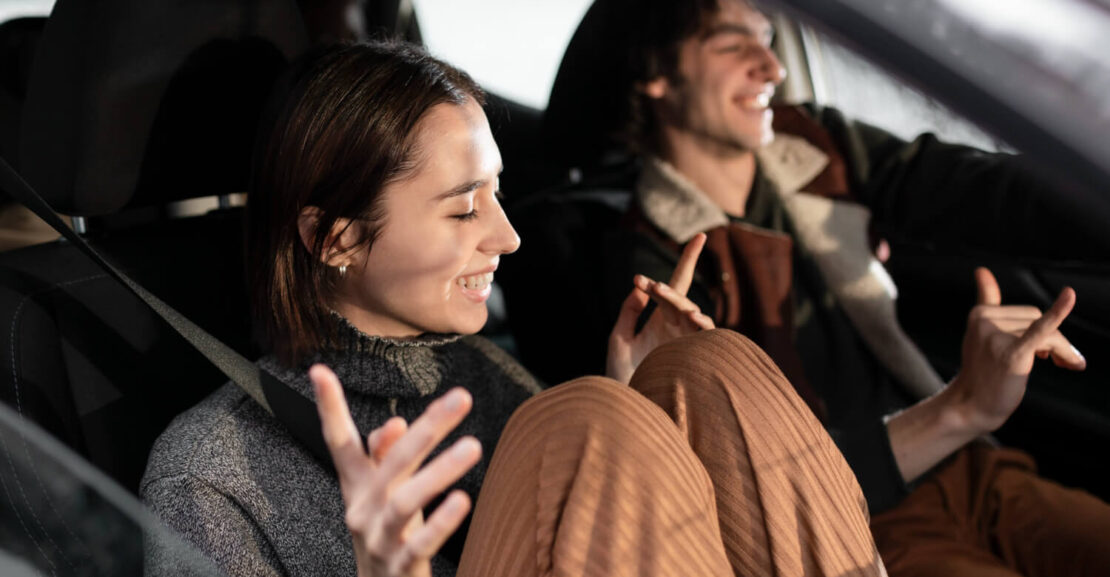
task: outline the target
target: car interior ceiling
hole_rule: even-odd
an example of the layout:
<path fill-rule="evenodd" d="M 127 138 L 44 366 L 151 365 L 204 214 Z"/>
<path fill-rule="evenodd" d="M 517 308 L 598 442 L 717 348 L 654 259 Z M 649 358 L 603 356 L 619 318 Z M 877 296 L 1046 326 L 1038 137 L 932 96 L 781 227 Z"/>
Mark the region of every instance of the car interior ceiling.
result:
<path fill-rule="evenodd" d="M 188 218 L 168 218 L 167 206 L 174 201 L 246 191 L 258 110 L 283 66 L 310 45 L 296 0 L 237 0 L 190 8 L 166 1 L 110 0 L 94 3 L 60 0 L 49 18 L 21 19 L 0 26 L 0 151 L 59 213 L 87 218 L 89 241 L 124 271 L 206 330 L 252 359 L 259 354 L 252 343 L 243 278 L 241 209 L 227 208 Z M 151 444 L 171 418 L 227 380 L 130 293 L 66 243 L 51 243 L 0 254 L 0 326 L 7 327 L 0 348 L 0 400 L 33 420 L 134 493 Z M 604 230 L 619 221 L 637 171 L 613 139 L 616 100 L 598 101 L 600 79 L 612 79 L 612 64 L 599 57 L 612 22 L 593 6 L 567 48 L 545 112 L 490 93 L 486 108 L 507 169 L 502 177 L 511 218 L 526 241 L 499 273 L 511 314 L 488 330 L 513 330 L 523 363 L 551 384 L 586 366 L 597 366 L 603 352 L 582 352 L 577 364 L 551 352 L 574 342 L 577 330 L 565 318 L 602 323 L 601 304 L 587 282 L 555 283 L 544 279 L 599 278 L 596 250 Z M 1110 483 L 1070 437 L 1110 443 L 1110 418 L 1076 410 L 1075 400 L 1038 392 L 1106 380 L 1110 372 L 1098 368 L 1078 377 L 1046 366 L 1035 374 L 1043 383 L 999 437 L 1035 453 L 1047 474 L 1110 498 Z M 958 343 L 970 297 L 968 278 L 980 255 L 947 255 L 908 245 L 897 248 L 890 267 L 902 290 L 899 310 L 907 329 L 943 373 L 950 375 L 958 363 Z M 1105 289 L 1106 277 L 1064 267 L 1035 269 L 1005 260 L 997 262 L 1004 285 L 1025 288 L 1017 298 L 1039 303 L 1045 290 L 1070 282 L 1083 295 Z M 419 25 L 408 2 L 366 3 L 367 29 L 395 31 L 400 21 L 407 39 L 420 39 Z M 1074 326 L 1076 346 L 1094 350 L 1109 343 L 1110 309 L 1095 308 Z M 941 309 L 958 318 L 938 320 L 927 300 L 935 298 L 937 286 L 950 296 Z M 549 302 L 544 310 L 512 299 L 523 291 L 532 291 L 528 302 Z M 577 303 L 573 315 L 559 303 Z"/>

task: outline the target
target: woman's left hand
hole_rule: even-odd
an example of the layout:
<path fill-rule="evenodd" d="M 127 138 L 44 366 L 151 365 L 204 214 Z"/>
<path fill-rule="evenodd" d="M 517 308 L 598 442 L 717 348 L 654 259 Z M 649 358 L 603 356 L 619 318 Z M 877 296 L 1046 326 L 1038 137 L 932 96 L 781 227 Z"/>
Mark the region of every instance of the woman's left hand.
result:
<path fill-rule="evenodd" d="M 706 234 L 698 233 L 685 247 L 669 283 L 662 283 L 638 274 L 634 279 L 634 288 L 625 301 L 609 339 L 606 375 L 626 385 L 642 360 L 656 347 L 677 337 L 703 330 L 715 328 L 713 320 L 701 312 L 698 306 L 687 298 L 686 294 L 692 282 L 698 258 L 706 241 Z M 642 329 L 637 334 L 636 329 L 637 320 L 650 301 L 655 301 L 657 306 Z"/>

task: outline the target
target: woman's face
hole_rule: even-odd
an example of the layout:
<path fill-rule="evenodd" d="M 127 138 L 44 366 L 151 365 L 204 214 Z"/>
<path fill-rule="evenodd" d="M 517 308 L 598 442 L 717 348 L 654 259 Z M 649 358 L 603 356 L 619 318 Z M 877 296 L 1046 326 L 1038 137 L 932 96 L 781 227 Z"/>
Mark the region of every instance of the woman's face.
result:
<path fill-rule="evenodd" d="M 442 103 L 429 110 L 416 127 L 417 169 L 410 177 L 387 186 L 383 192 L 384 217 L 380 233 L 369 251 L 362 250 L 350 254 L 348 270 L 340 282 L 336 310 L 365 333 L 390 337 L 409 337 L 428 332 L 474 334 L 485 325 L 491 283 L 501 255 L 514 252 L 521 243 L 500 205 L 498 185 L 502 159 L 481 106 L 470 98 L 463 105 Z"/>

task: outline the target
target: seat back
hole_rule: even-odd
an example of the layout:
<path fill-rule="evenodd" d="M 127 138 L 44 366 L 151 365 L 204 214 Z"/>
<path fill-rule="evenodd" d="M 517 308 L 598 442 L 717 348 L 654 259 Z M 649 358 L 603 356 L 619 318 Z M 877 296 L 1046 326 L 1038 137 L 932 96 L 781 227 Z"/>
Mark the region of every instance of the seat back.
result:
<path fill-rule="evenodd" d="M 14 163 L 17 152 L 20 120 L 27 90 L 28 80 L 35 50 L 47 18 L 41 17 L 25 17 L 10 20 L 0 24 L 0 155 Z"/>
<path fill-rule="evenodd" d="M 616 229 L 627 208 L 636 167 L 627 165 L 614 168 L 602 178 L 539 194 L 510 208 L 509 217 L 523 240 L 518 252 L 503 259 L 497 276 L 504 288 L 509 324 L 523 364 L 544 382 L 554 384 L 587 374 L 604 374 L 606 349 L 601 345 L 612 328 L 600 284 L 604 274 L 603 252 L 607 235 Z"/>
<path fill-rule="evenodd" d="M 240 192 L 246 189 L 255 131 L 268 91 L 287 61 L 308 46 L 294 0 L 237 1 L 201 4 L 143 0 L 110 0 L 94 3 L 59 0 L 46 26 L 31 75 L 22 127 L 20 172 L 60 214 L 88 216 L 93 225 L 85 238 L 120 269 L 216 337 L 253 359 L 242 259 L 242 210 L 226 209 L 188 218 L 169 218 L 170 201 Z M 227 380 L 135 296 L 68 244 L 59 241 L 0 254 L 0 391 L 0 399 L 45 428 L 129 489 L 136 491 L 152 442 L 174 416 Z"/>

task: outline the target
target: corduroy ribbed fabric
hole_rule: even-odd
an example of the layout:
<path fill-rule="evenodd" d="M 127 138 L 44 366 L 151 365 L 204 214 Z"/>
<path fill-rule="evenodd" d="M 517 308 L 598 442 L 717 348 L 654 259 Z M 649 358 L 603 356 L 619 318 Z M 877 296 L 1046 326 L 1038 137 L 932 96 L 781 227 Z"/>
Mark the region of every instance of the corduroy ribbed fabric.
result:
<path fill-rule="evenodd" d="M 870 535 L 865 501 L 852 473 L 826 432 L 770 359 L 749 340 L 732 331 L 715 330 L 678 339 L 653 351 L 637 370 L 630 388 L 602 377 L 586 377 L 553 388 L 524 403 L 512 416 L 496 449 L 477 504 L 458 574 L 462 576 L 668 576 L 689 575 L 868 576 L 885 574 Z"/>
<path fill-rule="evenodd" d="M 1110 575 L 1110 505 L 1084 491 L 1068 488 L 1038 476 L 1032 457 L 1020 451 L 973 442 L 927 477 L 899 506 L 872 518 L 873 534 L 892 577 L 1090 577 Z"/>

